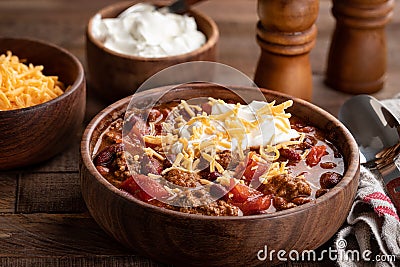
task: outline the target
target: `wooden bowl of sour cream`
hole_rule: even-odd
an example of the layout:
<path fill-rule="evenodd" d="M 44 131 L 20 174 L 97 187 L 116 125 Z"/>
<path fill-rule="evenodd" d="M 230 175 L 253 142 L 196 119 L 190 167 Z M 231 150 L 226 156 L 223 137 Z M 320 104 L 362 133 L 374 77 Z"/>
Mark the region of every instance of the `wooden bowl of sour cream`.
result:
<path fill-rule="evenodd" d="M 95 15 L 89 20 L 86 32 L 86 52 L 88 68 L 88 88 L 98 97 L 110 103 L 118 99 L 133 94 L 140 85 L 150 77 L 156 73 L 166 68 L 176 64 L 192 61 L 216 61 L 217 57 L 217 45 L 219 38 L 219 32 L 216 23 L 209 17 L 195 10 L 190 10 L 187 14 L 195 19 L 198 30 L 202 32 L 206 38 L 205 43 L 193 51 L 172 56 L 156 57 L 148 57 L 129 55 L 109 49 L 99 40 L 93 34 Z M 97 12 L 103 18 L 116 18 L 121 12 L 134 5 L 142 1 L 126 1 L 115 3 L 104 8 Z M 167 2 L 154 0 L 146 2 L 159 6 L 161 6 Z"/>

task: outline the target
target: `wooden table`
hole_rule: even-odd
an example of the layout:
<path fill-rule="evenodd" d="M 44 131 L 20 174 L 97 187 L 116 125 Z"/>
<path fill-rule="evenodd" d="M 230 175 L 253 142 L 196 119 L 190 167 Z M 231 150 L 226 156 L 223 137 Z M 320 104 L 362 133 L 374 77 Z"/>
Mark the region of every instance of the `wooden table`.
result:
<path fill-rule="evenodd" d="M 43 164 L 34 167 L 0 173 L 0 266 L 163 266 L 129 252 L 110 238 L 100 229 L 87 212 L 80 191 L 78 167 L 79 157 L 79 137 L 81 133 L 76 133 L 77 137 L 75 144 L 62 154 Z M 84 31 L 89 17 L 102 7 L 116 1 L 108 0 L 0 0 L 0 35 L 12 37 L 32 37 L 49 41 L 64 47 L 73 53 L 86 65 L 84 45 Z M 253 78 L 260 49 L 255 42 L 256 0 L 216 0 L 201 3 L 197 8 L 214 18 L 220 29 L 220 62 L 233 66 Z M 341 104 L 351 96 L 327 88 L 323 83 L 328 48 L 334 24 L 334 20 L 330 13 L 331 1 L 321 0 L 319 17 L 317 24 L 319 31 L 317 43 L 311 54 L 311 62 L 313 70 L 314 86 L 313 102 L 336 115 Z M 391 97 L 399 91 L 400 85 L 400 9 L 397 5 L 393 20 L 387 27 L 388 37 L 388 78 L 385 88 L 374 96 L 380 99 Z M 86 122 L 106 105 L 98 101 L 93 93 L 89 93 L 88 100 Z M 293 263 L 289 262 L 281 266 L 320 266 L 320 263 Z"/>

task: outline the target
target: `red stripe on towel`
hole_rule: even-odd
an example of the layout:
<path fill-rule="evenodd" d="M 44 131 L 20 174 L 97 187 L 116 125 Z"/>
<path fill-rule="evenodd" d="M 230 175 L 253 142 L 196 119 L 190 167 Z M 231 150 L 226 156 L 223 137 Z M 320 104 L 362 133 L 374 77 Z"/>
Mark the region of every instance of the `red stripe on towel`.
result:
<path fill-rule="evenodd" d="M 400 221 L 398 216 L 396 212 L 392 209 L 390 207 L 382 206 L 377 206 L 379 207 L 374 207 L 375 212 L 378 213 L 379 216 L 382 216 L 386 214 L 389 215 L 393 216 L 398 221 Z"/>
<path fill-rule="evenodd" d="M 368 195 L 363 198 L 363 201 L 370 203 L 372 199 L 373 200 L 380 200 L 390 202 L 388 203 L 392 204 L 392 202 L 390 198 L 384 194 L 380 192 L 375 192 Z"/>

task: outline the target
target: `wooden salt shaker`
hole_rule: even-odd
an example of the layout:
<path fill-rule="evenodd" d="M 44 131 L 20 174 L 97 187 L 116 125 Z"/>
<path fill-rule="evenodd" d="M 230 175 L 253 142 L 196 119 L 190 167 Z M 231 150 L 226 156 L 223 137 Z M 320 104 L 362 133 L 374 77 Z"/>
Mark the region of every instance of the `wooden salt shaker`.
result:
<path fill-rule="evenodd" d="M 319 0 L 258 0 L 258 15 L 260 20 L 257 25 L 257 39 L 258 43 L 261 48 L 261 53 L 255 75 L 254 81 L 258 86 L 282 92 L 307 100 L 311 100 L 312 96 L 312 73 L 309 58 L 309 53 L 314 46 L 317 33 L 317 28 L 314 24 L 318 15 L 319 4 Z"/>
<path fill-rule="evenodd" d="M 328 63 L 325 83 L 335 89 L 354 94 L 368 94 L 376 92 L 383 88 L 385 78 L 387 54 L 385 30 L 384 28 L 390 19 L 394 5 L 394 0 L 333 0 L 333 5 L 332 12 L 336 20 L 336 28 L 333 35 L 328 59 Z"/>

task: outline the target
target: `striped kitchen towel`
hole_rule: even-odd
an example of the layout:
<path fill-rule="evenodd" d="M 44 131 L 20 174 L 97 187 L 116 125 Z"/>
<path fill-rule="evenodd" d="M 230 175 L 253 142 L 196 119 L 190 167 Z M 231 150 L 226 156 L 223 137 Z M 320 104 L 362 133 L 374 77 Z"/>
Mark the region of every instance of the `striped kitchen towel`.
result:
<path fill-rule="evenodd" d="M 360 182 L 355 201 L 347 218 L 347 225 L 339 231 L 336 238 L 335 245 L 338 255 L 338 266 L 343 267 L 374 266 L 400 266 L 400 220 L 392 203 L 385 193 L 381 184 L 373 173 L 365 167 L 361 166 L 360 175 Z"/>

